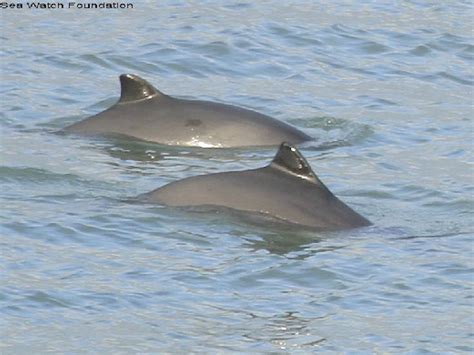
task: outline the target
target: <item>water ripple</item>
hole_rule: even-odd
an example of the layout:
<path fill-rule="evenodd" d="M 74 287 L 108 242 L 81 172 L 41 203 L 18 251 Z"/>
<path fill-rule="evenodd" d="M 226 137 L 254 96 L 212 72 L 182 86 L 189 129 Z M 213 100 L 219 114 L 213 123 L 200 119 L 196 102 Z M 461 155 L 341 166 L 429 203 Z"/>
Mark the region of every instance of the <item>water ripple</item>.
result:
<path fill-rule="evenodd" d="M 2 353 L 76 352 L 85 347 L 95 353 L 345 352 L 472 352 L 472 217 L 472 70 L 474 47 L 472 39 L 472 5 L 468 2 L 340 2 L 291 4 L 282 2 L 231 2 L 165 1 L 158 7 L 150 2 L 137 3 L 132 12 L 22 11 L 2 12 L 1 93 L 1 168 L 0 244 L 3 270 L 0 291 Z M 330 233 L 302 230 L 265 220 L 258 223 L 244 216 L 219 209 L 183 210 L 134 203 L 132 197 L 180 178 L 221 171 L 251 169 L 269 164 L 275 152 L 270 149 L 207 150 L 174 148 L 117 138 L 85 138 L 54 134 L 63 127 L 107 108 L 119 97 L 118 75 L 129 71 L 143 76 L 164 92 L 184 98 L 205 99 L 252 108 L 297 126 L 316 139 L 299 147 L 317 173 L 336 195 L 375 222 L 373 227 Z"/>

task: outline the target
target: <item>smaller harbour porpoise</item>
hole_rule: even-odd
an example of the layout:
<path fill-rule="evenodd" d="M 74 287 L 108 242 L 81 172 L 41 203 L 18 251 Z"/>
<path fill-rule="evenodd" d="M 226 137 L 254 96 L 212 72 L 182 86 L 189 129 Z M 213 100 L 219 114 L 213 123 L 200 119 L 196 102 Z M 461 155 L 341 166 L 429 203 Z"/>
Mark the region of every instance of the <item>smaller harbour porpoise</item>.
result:
<path fill-rule="evenodd" d="M 368 220 L 354 211 L 335 196 L 321 181 L 313 171 L 306 160 L 295 147 L 287 143 L 282 143 L 277 154 L 269 166 L 251 170 L 227 172 L 191 177 L 171 183 L 148 193 L 139 196 L 138 199 L 146 202 L 179 207 L 204 206 L 220 206 L 251 213 L 263 214 L 280 220 L 321 230 L 332 230 L 345 229 L 366 226 L 371 224 Z"/>
<path fill-rule="evenodd" d="M 159 91 L 145 80 L 135 75 L 129 74 L 120 75 L 121 93 L 119 101 L 111 107 L 98 114 L 64 128 L 64 132 L 92 135 L 122 135 L 160 144 L 178 146 L 220 148 L 279 145 L 283 140 L 296 144 L 312 139 L 311 137 L 290 125 L 263 114 L 247 109 L 225 104 L 206 101 L 178 99 L 167 95 Z"/>

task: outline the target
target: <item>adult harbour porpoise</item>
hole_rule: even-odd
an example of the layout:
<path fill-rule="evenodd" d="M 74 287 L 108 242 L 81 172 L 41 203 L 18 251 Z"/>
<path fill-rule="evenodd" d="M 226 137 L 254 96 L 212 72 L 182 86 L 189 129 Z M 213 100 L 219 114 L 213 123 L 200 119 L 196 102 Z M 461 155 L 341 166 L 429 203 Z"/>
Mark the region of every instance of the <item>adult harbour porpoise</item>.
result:
<path fill-rule="evenodd" d="M 120 77 L 121 87 L 121 95 L 119 101 L 111 107 L 100 113 L 84 120 L 66 127 L 63 131 L 81 134 L 112 135 L 122 135 L 160 144 L 178 146 L 220 148 L 258 146 L 276 146 L 285 141 L 297 144 L 311 139 L 311 137 L 290 125 L 263 114 L 247 109 L 225 104 L 206 101 L 178 99 L 167 95 L 159 91 L 145 80 L 135 75 L 123 73 Z"/>
<path fill-rule="evenodd" d="M 295 147 L 287 143 L 282 143 L 277 154 L 269 166 L 252 170 L 217 173 L 187 178 L 169 184 L 148 193 L 138 196 L 139 200 L 171 206 L 221 206 L 245 212 L 265 214 L 280 220 L 314 228 L 320 230 L 332 230 L 353 228 L 370 225 L 368 220 L 353 210 L 336 197 L 321 181 L 313 171 L 306 160 Z"/>

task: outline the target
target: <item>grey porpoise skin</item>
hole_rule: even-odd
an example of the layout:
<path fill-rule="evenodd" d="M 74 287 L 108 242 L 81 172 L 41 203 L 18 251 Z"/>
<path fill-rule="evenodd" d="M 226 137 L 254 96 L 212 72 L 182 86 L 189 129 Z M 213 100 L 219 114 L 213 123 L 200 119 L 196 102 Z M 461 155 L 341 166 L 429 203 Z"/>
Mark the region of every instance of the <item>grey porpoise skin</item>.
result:
<path fill-rule="evenodd" d="M 262 168 L 252 170 L 218 173 L 187 178 L 169 184 L 148 193 L 139 196 L 138 198 L 146 202 L 172 206 L 221 206 L 255 214 L 260 213 L 288 222 L 314 228 L 320 230 L 336 230 L 367 226 L 371 224 L 367 219 L 358 214 L 332 194 L 329 190 L 318 178 L 305 159 L 295 147 L 287 143 L 282 143 L 277 154 L 270 165 Z"/>
<path fill-rule="evenodd" d="M 84 120 L 64 128 L 65 132 L 94 135 L 124 135 L 142 140 L 166 145 L 196 147 L 224 148 L 233 147 L 262 146 L 276 146 L 285 141 L 295 144 L 312 139 L 308 135 L 285 123 L 251 110 L 219 103 L 204 101 L 179 99 L 163 94 L 142 78 L 131 74 L 124 74 L 120 76 L 121 88 L 121 96 L 118 102 L 111 107 L 100 113 Z"/>

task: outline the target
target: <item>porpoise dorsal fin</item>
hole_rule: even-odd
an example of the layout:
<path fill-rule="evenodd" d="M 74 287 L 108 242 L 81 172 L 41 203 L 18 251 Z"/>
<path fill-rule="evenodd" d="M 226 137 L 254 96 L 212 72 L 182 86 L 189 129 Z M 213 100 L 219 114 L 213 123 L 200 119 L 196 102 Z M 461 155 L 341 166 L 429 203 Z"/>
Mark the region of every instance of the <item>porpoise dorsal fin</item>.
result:
<path fill-rule="evenodd" d="M 133 74 L 120 74 L 121 91 L 121 95 L 118 103 L 124 103 L 143 100 L 159 96 L 166 96 L 141 77 Z"/>
<path fill-rule="evenodd" d="M 315 184 L 319 185 L 327 190 L 327 188 L 320 180 L 311 168 L 309 164 L 297 148 L 287 142 L 283 142 L 280 146 L 279 149 L 270 166 L 276 168 L 285 173 L 291 174 Z"/>

